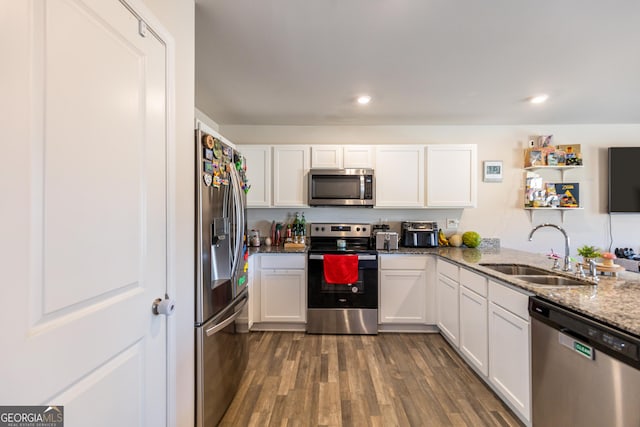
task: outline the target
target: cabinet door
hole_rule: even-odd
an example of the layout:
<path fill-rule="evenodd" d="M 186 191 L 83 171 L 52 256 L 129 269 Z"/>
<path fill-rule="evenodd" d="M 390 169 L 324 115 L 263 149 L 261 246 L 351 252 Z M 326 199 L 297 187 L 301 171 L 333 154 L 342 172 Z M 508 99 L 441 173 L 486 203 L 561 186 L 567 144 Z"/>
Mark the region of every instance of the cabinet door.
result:
<path fill-rule="evenodd" d="M 475 293 L 461 284 L 460 287 L 460 351 L 466 356 L 468 361 L 476 367 L 484 376 L 488 376 L 488 324 L 487 299 Z"/>
<path fill-rule="evenodd" d="M 427 165 L 426 170 L 427 200 L 426 207 L 475 207 L 477 202 L 477 146 L 471 145 L 427 145 L 426 150 Z"/>
<path fill-rule="evenodd" d="M 423 207 L 424 203 L 424 153 L 423 146 L 377 146 L 375 163 L 376 185 L 376 206 L 393 208 L 410 207 Z"/>
<path fill-rule="evenodd" d="M 243 145 L 238 147 L 245 158 L 247 166 L 247 177 L 251 186 L 250 190 L 247 194 L 247 207 L 267 207 L 271 205 L 271 146 L 265 145 Z"/>
<path fill-rule="evenodd" d="M 261 321 L 266 322 L 306 322 L 306 284 L 304 270 L 262 270 L 260 275 L 261 295 Z"/>
<path fill-rule="evenodd" d="M 342 146 L 336 145 L 321 145 L 319 146 L 311 146 L 311 168 L 343 168 L 343 150 Z"/>
<path fill-rule="evenodd" d="M 372 147 L 367 145 L 344 145 L 343 162 L 344 168 L 375 168 L 374 159 L 374 151 Z"/>
<path fill-rule="evenodd" d="M 416 270 L 380 270 L 380 323 L 406 323 L 425 324 L 426 289 L 426 275 L 424 271 Z"/>
<path fill-rule="evenodd" d="M 283 145 L 273 147 L 273 187 L 274 195 L 273 205 L 280 207 L 307 207 L 308 203 L 307 194 L 308 190 L 307 185 L 307 173 L 310 165 L 309 146 L 289 146 Z"/>
<path fill-rule="evenodd" d="M 436 286 L 437 324 L 442 334 L 448 338 L 455 347 L 459 347 L 459 284 L 448 277 L 438 273 L 438 278 Z"/>
<path fill-rule="evenodd" d="M 529 322 L 524 320 L 492 302 L 489 302 L 489 380 L 508 402 L 513 409 L 521 414 L 528 422 L 531 418 L 530 407 L 530 389 L 531 385 L 530 368 Z"/>

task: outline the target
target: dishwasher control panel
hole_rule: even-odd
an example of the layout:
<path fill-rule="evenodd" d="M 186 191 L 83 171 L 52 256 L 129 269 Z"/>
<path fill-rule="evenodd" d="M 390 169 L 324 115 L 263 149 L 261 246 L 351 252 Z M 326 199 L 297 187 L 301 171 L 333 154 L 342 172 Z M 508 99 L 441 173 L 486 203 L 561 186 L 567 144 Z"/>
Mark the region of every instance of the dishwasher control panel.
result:
<path fill-rule="evenodd" d="M 529 311 L 531 316 L 551 325 L 561 332 L 582 340 L 610 354 L 622 357 L 634 365 L 640 365 L 640 339 L 608 326 L 593 319 L 540 299 L 536 297 L 531 297 L 529 303 Z"/>

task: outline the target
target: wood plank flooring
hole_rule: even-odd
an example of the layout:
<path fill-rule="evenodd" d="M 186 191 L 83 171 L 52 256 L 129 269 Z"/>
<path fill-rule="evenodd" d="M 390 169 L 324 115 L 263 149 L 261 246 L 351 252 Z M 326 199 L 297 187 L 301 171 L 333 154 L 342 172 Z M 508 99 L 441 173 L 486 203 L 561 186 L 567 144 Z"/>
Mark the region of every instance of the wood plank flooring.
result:
<path fill-rule="evenodd" d="M 310 335 L 294 332 L 250 332 L 250 359 L 238 393 L 221 422 L 221 426 L 498 426 L 523 426 L 516 418 L 450 347 L 439 334 L 382 334 L 375 336 L 343 335 Z"/>

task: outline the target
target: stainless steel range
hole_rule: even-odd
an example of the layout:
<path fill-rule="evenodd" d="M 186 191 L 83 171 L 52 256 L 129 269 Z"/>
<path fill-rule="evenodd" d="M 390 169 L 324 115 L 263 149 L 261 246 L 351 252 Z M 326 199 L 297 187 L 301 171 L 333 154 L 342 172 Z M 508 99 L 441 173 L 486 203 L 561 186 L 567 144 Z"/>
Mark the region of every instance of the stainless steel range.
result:
<path fill-rule="evenodd" d="M 376 250 L 370 248 L 371 225 L 367 224 L 347 224 L 315 223 L 310 226 L 310 247 L 308 253 L 307 332 L 321 334 L 377 334 L 378 312 L 378 256 Z"/>

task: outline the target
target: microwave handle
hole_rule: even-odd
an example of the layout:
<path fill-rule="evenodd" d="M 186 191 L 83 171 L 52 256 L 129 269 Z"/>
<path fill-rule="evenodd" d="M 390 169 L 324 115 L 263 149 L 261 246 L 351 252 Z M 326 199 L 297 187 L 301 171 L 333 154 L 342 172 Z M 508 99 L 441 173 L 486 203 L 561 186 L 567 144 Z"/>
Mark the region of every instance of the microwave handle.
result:
<path fill-rule="evenodd" d="M 364 175 L 360 175 L 360 199 L 363 200 L 365 199 L 365 177 Z"/>

